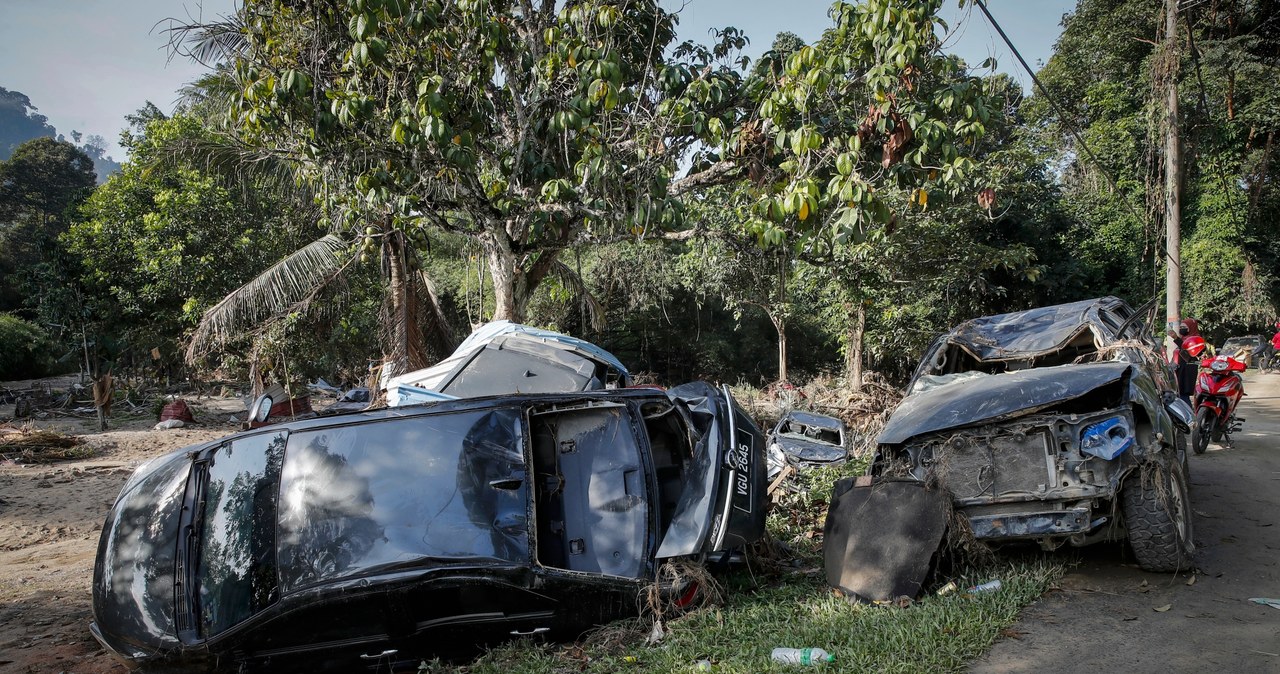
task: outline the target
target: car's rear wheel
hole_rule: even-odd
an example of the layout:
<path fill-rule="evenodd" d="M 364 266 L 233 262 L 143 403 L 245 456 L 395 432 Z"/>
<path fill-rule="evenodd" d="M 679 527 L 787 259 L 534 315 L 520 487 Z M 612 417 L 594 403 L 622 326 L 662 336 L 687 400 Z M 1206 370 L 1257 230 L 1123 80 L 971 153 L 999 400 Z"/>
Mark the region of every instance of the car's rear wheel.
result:
<path fill-rule="evenodd" d="M 1194 546 L 1186 476 L 1179 461 L 1173 460 L 1166 464 L 1148 464 L 1127 478 L 1122 491 L 1122 506 L 1127 526 L 1130 545 L 1139 564 L 1144 570 L 1156 572 L 1173 572 L 1192 568 L 1192 554 Z"/>
<path fill-rule="evenodd" d="M 1210 438 L 1215 434 L 1217 423 L 1217 417 L 1210 408 L 1205 407 L 1198 410 L 1192 430 L 1191 439 L 1192 448 L 1196 454 L 1202 454 L 1206 451 Z"/>

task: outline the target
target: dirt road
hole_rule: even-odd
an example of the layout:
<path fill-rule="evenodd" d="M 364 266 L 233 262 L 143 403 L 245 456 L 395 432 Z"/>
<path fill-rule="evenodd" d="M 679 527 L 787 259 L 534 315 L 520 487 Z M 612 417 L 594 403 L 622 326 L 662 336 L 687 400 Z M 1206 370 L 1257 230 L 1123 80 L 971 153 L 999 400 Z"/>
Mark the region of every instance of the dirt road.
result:
<path fill-rule="evenodd" d="M 227 418 L 220 413 L 197 411 L 197 418 L 207 419 L 209 426 L 163 431 L 145 430 L 155 419 L 143 419 L 121 425 L 134 428 L 84 436 L 95 452 L 91 459 L 45 465 L 24 465 L 10 461 L 0 463 L 0 674 L 55 673 L 93 674 L 125 672 L 125 668 L 101 649 L 88 630 L 91 611 L 91 577 L 100 529 L 104 518 L 125 480 L 139 463 L 173 449 L 211 439 L 233 431 L 233 427 L 214 422 Z M 66 422 L 41 422 L 39 427 L 67 426 Z"/>
<path fill-rule="evenodd" d="M 1087 550 L 1054 592 L 1025 610 L 1011 637 L 1001 640 L 970 671 L 983 674 L 1038 672 L 1097 674 L 1106 672 L 1157 673 L 1204 671 L 1240 673 L 1280 672 L 1280 610 L 1248 602 L 1251 597 L 1280 598 L 1280 375 L 1251 373 L 1246 380 L 1247 395 L 1239 412 L 1247 421 L 1230 449 L 1212 443 L 1207 454 L 1191 457 L 1191 490 L 1198 572 L 1175 575 L 1146 573 L 1133 566 L 1120 545 Z"/>

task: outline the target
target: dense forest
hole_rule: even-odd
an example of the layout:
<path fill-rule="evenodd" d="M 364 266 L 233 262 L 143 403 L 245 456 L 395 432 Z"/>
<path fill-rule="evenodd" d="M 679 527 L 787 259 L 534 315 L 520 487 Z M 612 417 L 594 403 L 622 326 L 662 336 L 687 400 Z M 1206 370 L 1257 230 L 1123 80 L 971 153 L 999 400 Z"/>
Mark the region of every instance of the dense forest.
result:
<path fill-rule="evenodd" d="M 876 0 L 831 6 L 829 28 L 811 45 L 790 33 L 753 37 L 727 27 L 709 44 L 676 42 L 676 16 L 651 0 L 553 3 L 413 0 L 243 0 L 236 15 L 171 32 L 172 48 L 209 66 L 171 115 L 144 101 L 121 138 L 129 160 L 99 185 L 91 151 L 54 135 L 23 94 L 0 88 L 5 133 L 0 164 L 0 379 L 82 369 L 159 377 L 244 380 L 251 367 L 292 385 L 320 376 L 335 382 L 365 382 L 371 366 L 387 362 L 400 371 L 432 363 L 481 322 L 504 317 L 592 339 L 659 383 L 701 378 L 758 384 L 830 373 L 858 383 L 867 370 L 901 382 L 934 335 L 973 316 L 1110 294 L 1139 304 L 1164 293 L 1164 90 L 1174 81 L 1181 113 L 1183 314 L 1196 317 L 1214 341 L 1274 324 L 1280 268 L 1280 142 L 1280 4 L 1272 0 L 1209 0 L 1183 4 L 1177 35 L 1167 36 L 1160 0 L 1080 0 L 1038 77 L 1045 91 L 1023 91 L 1011 77 L 942 52 L 941 0 Z M 748 39 L 772 41 L 758 61 L 740 55 Z"/>

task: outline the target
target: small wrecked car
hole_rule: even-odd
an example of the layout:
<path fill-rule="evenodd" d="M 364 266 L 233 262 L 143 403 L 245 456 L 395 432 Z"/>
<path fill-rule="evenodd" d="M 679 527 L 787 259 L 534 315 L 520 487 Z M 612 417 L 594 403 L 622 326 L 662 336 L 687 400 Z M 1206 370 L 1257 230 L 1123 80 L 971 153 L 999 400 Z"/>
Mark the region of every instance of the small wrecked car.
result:
<path fill-rule="evenodd" d="M 1189 568 L 1193 549 L 1186 457 L 1191 408 L 1176 397 L 1172 376 L 1161 357 L 1145 312 L 1136 312 L 1120 299 L 1108 297 L 969 320 L 934 341 L 910 382 L 908 393 L 879 436 L 870 474 L 886 479 L 910 478 L 944 488 L 976 538 L 992 542 L 1035 541 L 1047 549 L 1126 537 L 1140 567 L 1157 572 Z"/>
<path fill-rule="evenodd" d="M 784 415 L 769 434 L 768 459 L 770 480 L 787 465 L 803 467 L 840 464 L 848 459 L 847 440 L 848 431 L 845 423 L 837 418 L 805 411 L 793 410 Z"/>
<path fill-rule="evenodd" d="M 638 613 L 641 589 L 654 587 L 660 565 L 677 559 L 694 561 L 756 541 L 764 531 L 765 484 L 764 437 L 727 391 L 697 381 L 667 390 L 637 389 L 462 399 L 276 424 L 162 456 L 138 468 L 115 501 L 102 531 L 93 578 L 93 633 L 104 646 L 133 663 L 181 671 L 387 671 L 429 658 L 466 656 L 481 646 L 527 635 L 572 639 L 592 626 Z"/>

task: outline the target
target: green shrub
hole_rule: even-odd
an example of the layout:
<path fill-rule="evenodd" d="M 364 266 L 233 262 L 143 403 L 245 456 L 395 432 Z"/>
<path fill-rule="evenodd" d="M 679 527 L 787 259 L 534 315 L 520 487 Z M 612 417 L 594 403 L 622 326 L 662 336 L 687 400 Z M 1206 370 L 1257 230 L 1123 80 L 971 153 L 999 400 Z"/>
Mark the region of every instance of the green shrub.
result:
<path fill-rule="evenodd" d="M 53 344 L 46 332 L 37 325 L 10 314 L 0 313 L 0 380 L 26 379 L 44 376 L 48 371 L 52 363 Z"/>

